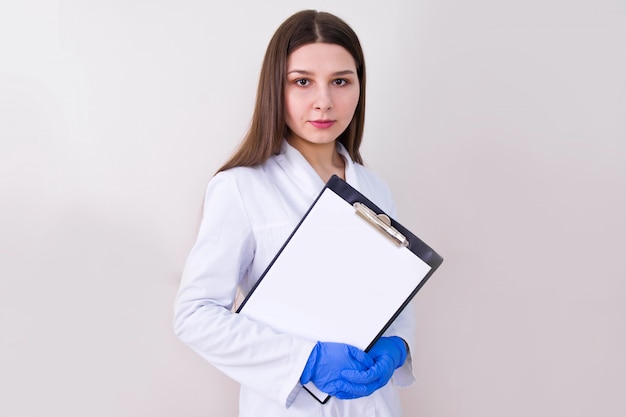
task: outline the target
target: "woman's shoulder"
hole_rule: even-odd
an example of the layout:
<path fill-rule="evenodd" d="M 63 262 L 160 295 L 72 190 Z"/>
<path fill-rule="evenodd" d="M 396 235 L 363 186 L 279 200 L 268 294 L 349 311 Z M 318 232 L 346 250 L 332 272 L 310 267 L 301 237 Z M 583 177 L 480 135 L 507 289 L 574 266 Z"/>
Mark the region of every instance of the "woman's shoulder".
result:
<path fill-rule="evenodd" d="M 360 192 L 370 199 L 388 214 L 395 217 L 396 211 L 394 200 L 391 190 L 385 179 L 368 167 L 361 164 L 354 163 L 354 167 L 357 174 Z"/>
<path fill-rule="evenodd" d="M 250 167 L 246 167 L 240 166 L 227 169 L 219 172 L 215 174 L 211 181 L 215 181 L 238 182 L 236 183 L 258 180 L 262 173 L 262 169 L 258 166 Z"/>
<path fill-rule="evenodd" d="M 357 174 L 359 178 L 359 183 L 367 183 L 369 187 L 377 191 L 382 192 L 389 193 L 389 188 L 388 184 L 384 178 L 367 166 L 358 163 L 354 163 L 354 167 Z"/>
<path fill-rule="evenodd" d="M 267 184 L 271 183 L 276 175 L 277 171 L 281 171 L 278 161 L 280 154 L 273 155 L 263 162 L 259 164 L 251 166 L 236 166 L 219 172 L 214 177 L 214 179 L 219 180 L 233 181 L 238 183 L 243 186 L 247 184 L 259 185 L 260 184 Z"/>
<path fill-rule="evenodd" d="M 209 182 L 208 188 L 218 188 L 227 193 L 236 193 L 244 196 L 257 193 L 271 185 L 271 180 L 267 174 L 266 170 L 263 165 L 249 167 L 234 167 L 219 172 L 212 177 Z"/>
<path fill-rule="evenodd" d="M 389 188 L 385 180 L 371 169 L 362 163 L 357 162 L 352 159 L 345 147 L 342 143 L 338 142 L 338 150 L 345 158 L 349 158 L 350 162 L 349 164 L 354 171 L 361 188 L 366 188 L 371 193 L 375 193 L 376 195 L 385 194 L 385 195 L 389 194 Z"/>

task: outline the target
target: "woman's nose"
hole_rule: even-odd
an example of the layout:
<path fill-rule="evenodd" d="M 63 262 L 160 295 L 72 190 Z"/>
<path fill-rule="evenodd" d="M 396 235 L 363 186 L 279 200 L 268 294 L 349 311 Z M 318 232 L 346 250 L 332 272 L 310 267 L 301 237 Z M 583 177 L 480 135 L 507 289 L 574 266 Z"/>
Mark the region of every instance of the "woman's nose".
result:
<path fill-rule="evenodd" d="M 314 106 L 316 110 L 326 111 L 331 109 L 333 106 L 333 102 L 331 94 L 328 87 L 320 87 L 317 91 Z"/>

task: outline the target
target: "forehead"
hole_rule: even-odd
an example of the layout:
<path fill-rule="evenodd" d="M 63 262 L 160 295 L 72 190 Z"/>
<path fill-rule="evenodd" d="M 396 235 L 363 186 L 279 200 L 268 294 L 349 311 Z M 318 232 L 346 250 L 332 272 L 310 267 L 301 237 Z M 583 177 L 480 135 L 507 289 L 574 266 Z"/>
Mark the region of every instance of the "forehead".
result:
<path fill-rule="evenodd" d="M 312 72 L 333 72 L 349 70 L 356 72 L 356 64 L 351 54 L 343 47 L 339 45 L 326 43 L 310 43 L 302 46 L 296 49 L 288 56 L 287 63 L 287 67 L 288 71 L 299 70 L 304 70 Z"/>

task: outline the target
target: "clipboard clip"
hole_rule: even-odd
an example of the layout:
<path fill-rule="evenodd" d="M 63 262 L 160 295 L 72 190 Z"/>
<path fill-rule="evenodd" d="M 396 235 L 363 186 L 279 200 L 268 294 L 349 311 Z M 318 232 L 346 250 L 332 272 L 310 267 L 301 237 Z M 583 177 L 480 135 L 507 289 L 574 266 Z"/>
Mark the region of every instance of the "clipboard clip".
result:
<path fill-rule="evenodd" d="M 367 221 L 374 226 L 387 237 L 399 246 L 408 247 L 409 243 L 408 239 L 401 233 L 391 225 L 391 220 L 386 214 L 378 214 L 362 203 L 356 201 L 353 205 L 357 215 Z"/>

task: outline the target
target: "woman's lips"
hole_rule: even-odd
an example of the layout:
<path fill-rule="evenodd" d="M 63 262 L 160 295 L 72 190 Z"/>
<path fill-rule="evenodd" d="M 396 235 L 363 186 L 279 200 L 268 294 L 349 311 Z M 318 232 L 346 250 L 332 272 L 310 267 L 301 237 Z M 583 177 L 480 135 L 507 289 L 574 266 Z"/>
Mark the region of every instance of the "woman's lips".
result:
<path fill-rule="evenodd" d="M 326 129 L 331 127 L 336 122 L 332 120 L 314 120 L 309 122 L 315 127 L 321 129 Z"/>

